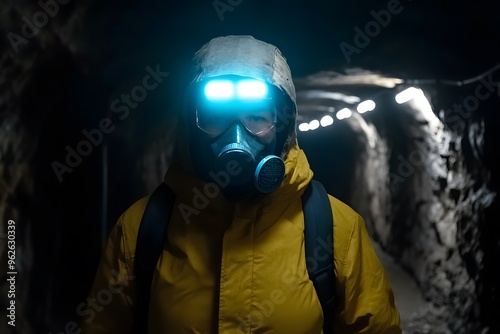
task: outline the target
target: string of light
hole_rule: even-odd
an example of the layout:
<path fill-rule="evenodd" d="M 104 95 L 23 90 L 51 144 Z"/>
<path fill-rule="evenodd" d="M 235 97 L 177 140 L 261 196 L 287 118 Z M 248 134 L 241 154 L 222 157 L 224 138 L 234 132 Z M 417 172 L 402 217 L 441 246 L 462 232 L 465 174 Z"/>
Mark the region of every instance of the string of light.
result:
<path fill-rule="evenodd" d="M 500 69 L 500 62 L 486 71 L 474 77 L 468 79 L 457 81 L 449 80 L 427 79 L 410 79 L 402 80 L 402 83 L 398 85 L 408 87 L 395 95 L 395 101 L 399 104 L 403 104 L 415 99 L 420 99 L 425 98 L 424 92 L 419 86 L 433 84 L 433 85 L 438 84 L 462 87 L 479 81 L 483 79 L 488 75 Z M 320 120 L 314 119 L 309 122 L 304 122 L 298 125 L 298 129 L 303 132 L 308 131 L 315 130 L 321 127 L 326 127 L 334 124 L 334 118 L 330 115 L 324 115 Z M 375 110 L 376 106 L 375 98 L 373 95 L 372 97 L 357 104 L 356 111 L 361 114 Z M 347 119 L 352 116 L 352 110 L 349 108 L 341 108 L 334 116 L 339 120 Z M 497 82 L 495 86 L 500 86 Z"/>

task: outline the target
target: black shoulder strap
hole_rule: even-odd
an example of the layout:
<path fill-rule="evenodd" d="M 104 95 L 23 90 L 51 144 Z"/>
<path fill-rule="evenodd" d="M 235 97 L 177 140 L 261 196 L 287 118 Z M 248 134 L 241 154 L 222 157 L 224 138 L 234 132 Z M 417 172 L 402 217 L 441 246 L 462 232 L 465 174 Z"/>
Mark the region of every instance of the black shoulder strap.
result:
<path fill-rule="evenodd" d="M 162 183 L 151 195 L 142 218 L 137 237 L 135 257 L 134 261 L 135 265 L 136 303 L 136 308 L 133 333 L 139 333 L 144 334 L 148 332 L 148 315 L 150 296 L 151 284 L 156 266 L 163 247 L 164 239 L 169 220 L 175 199 L 175 194 L 166 184 Z"/>
<path fill-rule="evenodd" d="M 333 334 L 333 329 L 331 323 L 335 299 L 335 282 L 333 262 L 333 218 L 331 206 L 327 193 L 322 184 L 318 181 L 312 180 L 302 196 L 303 209 L 304 211 L 306 263 L 310 278 L 313 283 L 323 310 L 324 318 L 323 332 L 326 334 Z"/>

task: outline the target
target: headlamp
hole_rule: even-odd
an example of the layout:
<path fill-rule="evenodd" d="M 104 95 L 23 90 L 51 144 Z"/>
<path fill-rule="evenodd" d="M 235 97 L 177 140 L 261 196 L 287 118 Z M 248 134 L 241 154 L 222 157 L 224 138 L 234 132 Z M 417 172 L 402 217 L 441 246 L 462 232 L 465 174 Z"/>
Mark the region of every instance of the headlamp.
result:
<path fill-rule="evenodd" d="M 268 98 L 268 88 L 267 84 L 259 80 L 253 79 L 230 80 L 226 79 L 214 79 L 209 81 L 205 84 L 203 92 L 206 99 L 211 102 L 220 102 L 239 101 L 243 102 L 248 101 L 259 101 Z"/>

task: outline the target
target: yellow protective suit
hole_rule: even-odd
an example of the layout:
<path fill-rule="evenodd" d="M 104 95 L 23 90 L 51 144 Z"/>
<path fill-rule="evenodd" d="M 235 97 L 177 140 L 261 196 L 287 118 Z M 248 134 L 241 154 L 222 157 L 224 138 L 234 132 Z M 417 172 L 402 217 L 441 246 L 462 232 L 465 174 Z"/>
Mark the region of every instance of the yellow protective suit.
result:
<path fill-rule="evenodd" d="M 183 204 L 193 208 L 189 215 L 176 209 L 171 219 L 163 252 L 159 260 L 152 284 L 149 324 L 149 333 L 258 333 L 309 334 L 322 333 L 323 314 L 312 283 L 306 270 L 301 195 L 313 175 L 303 151 L 296 146 L 290 150 L 286 162 L 286 177 L 280 188 L 260 202 L 244 201 L 235 205 L 220 196 L 209 198 L 215 194 L 206 191 L 208 201 L 193 195 L 197 193 L 205 194 L 204 184 L 174 166 L 167 173 L 165 181 L 178 195 L 174 209 Z M 336 277 L 337 304 L 334 314 L 323 315 L 332 320 L 335 334 L 374 333 L 389 334 L 402 332 L 400 318 L 388 280 L 372 246 L 362 217 L 336 198 L 330 196 L 334 222 L 334 262 Z M 88 304 L 78 310 L 82 317 L 83 333 L 129 333 L 133 323 L 135 292 L 133 266 L 138 228 L 148 197 L 134 203 L 120 218 L 112 230 L 97 273 Z"/>

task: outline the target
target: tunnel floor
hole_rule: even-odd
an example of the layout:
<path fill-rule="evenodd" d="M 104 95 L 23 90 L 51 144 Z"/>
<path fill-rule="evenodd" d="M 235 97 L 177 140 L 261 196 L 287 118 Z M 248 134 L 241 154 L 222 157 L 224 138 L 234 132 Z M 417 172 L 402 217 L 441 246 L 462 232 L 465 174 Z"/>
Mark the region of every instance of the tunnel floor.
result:
<path fill-rule="evenodd" d="M 408 326 L 411 318 L 417 316 L 419 312 L 426 304 L 413 278 L 403 269 L 394 260 L 389 254 L 385 253 L 377 243 L 373 242 L 374 247 L 377 254 L 385 269 L 394 292 L 396 304 L 400 313 L 403 325 L 403 334 L 409 334 L 415 331 L 409 331 Z"/>

